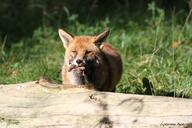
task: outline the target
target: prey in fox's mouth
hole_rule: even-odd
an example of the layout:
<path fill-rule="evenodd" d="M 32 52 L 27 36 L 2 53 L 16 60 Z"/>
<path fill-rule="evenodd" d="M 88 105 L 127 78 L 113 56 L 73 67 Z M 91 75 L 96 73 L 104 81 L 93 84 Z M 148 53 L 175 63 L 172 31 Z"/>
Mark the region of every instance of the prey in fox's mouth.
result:
<path fill-rule="evenodd" d="M 69 60 L 69 64 L 68 71 L 69 72 L 73 71 L 78 73 L 82 73 L 82 74 L 86 72 L 84 71 L 88 71 L 91 70 L 91 69 L 94 65 L 94 61 L 93 60 L 89 60 L 85 58 L 83 58 L 83 60 L 78 59 L 74 58 L 72 58 Z"/>
<path fill-rule="evenodd" d="M 83 75 L 85 70 L 85 64 L 82 60 L 73 58 L 72 57 L 69 61 L 68 73 L 69 72 L 74 71 L 75 72 Z"/>
<path fill-rule="evenodd" d="M 68 72 L 74 71 L 75 72 L 83 75 L 84 77 L 85 73 L 85 69 L 86 70 L 85 66 L 76 66 L 78 65 L 71 64 L 69 67 Z"/>
<path fill-rule="evenodd" d="M 74 59 L 74 58 L 69 61 L 68 72 L 70 72 L 74 74 L 75 76 L 77 81 L 82 84 L 87 84 L 89 85 L 94 83 L 94 67 L 95 69 L 94 61 L 92 60 L 83 59 L 81 62 L 81 60 L 79 61 L 78 59 Z"/>

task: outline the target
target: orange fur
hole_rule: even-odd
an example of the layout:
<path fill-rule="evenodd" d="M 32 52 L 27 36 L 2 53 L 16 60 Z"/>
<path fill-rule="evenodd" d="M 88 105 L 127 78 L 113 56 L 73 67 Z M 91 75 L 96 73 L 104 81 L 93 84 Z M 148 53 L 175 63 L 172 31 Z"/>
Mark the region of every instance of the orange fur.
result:
<path fill-rule="evenodd" d="M 122 63 L 121 58 L 116 49 L 114 49 L 111 45 L 104 43 L 104 42 L 107 37 L 109 33 L 109 31 L 108 30 L 96 36 L 73 36 L 67 33 L 60 29 L 59 32 L 60 37 L 64 45 L 65 49 L 64 66 L 63 64 L 62 71 L 62 76 L 63 84 L 78 85 L 83 84 L 87 84 L 93 86 L 96 90 L 107 91 L 112 91 L 114 90 L 116 85 L 120 79 L 121 78 L 122 70 Z M 72 71 L 69 71 L 70 64 L 71 62 L 77 64 L 77 60 L 82 60 L 82 63 L 84 60 L 88 60 L 91 62 L 95 62 L 91 65 L 87 64 L 90 69 L 90 73 L 86 74 L 86 77 L 90 78 L 87 83 L 83 83 L 81 77 L 85 77 L 83 75 L 79 75 L 77 72 L 81 70 L 77 68 Z M 78 64 L 78 66 L 81 65 L 82 64 Z"/>

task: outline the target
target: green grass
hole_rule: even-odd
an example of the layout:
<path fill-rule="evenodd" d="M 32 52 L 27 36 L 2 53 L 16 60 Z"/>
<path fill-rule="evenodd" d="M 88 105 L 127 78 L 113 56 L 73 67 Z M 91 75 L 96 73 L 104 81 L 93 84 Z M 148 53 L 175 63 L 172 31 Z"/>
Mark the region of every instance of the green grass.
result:
<path fill-rule="evenodd" d="M 158 17 L 155 17 L 143 19 L 143 23 L 136 22 L 130 20 L 119 25 L 118 19 L 111 21 L 107 18 L 103 21 L 99 21 L 91 25 L 80 23 L 75 21 L 66 27 L 65 30 L 76 35 L 89 34 L 93 35 L 102 31 L 107 27 L 111 28 L 111 33 L 108 40 L 112 45 L 118 49 L 123 60 L 123 76 L 116 89 L 116 92 L 146 94 L 170 96 L 181 97 L 192 97 L 192 22 L 189 22 L 186 18 L 186 22 L 182 24 L 177 22 L 174 14 L 170 20 L 165 20 L 163 12 L 159 11 Z M 40 76 L 45 75 L 51 79 L 61 83 L 60 72 L 63 61 L 64 49 L 57 33 L 57 29 L 48 27 L 41 27 L 36 29 L 32 37 L 24 39 L 12 45 L 11 48 L 4 47 L 7 39 L 2 39 L 0 43 L 0 84 L 7 84 L 23 82 L 34 80 L 37 80 Z M 147 83 L 143 82 L 143 78 L 148 81 Z M 154 86 L 151 89 L 150 86 Z M 148 88 L 150 92 L 147 92 Z"/>

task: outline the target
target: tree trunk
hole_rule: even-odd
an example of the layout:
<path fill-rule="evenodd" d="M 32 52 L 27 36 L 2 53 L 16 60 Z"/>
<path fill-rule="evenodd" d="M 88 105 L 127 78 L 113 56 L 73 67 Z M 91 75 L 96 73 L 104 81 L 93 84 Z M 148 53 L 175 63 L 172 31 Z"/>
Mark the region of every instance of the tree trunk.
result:
<path fill-rule="evenodd" d="M 189 7 L 191 10 L 192 8 L 192 0 L 190 0 L 188 1 Z"/>
<path fill-rule="evenodd" d="M 137 128 L 141 128 L 145 127 L 152 128 L 192 128 L 192 99 L 173 98 L 169 97 L 150 96 L 138 95 L 104 92 L 93 91 L 81 88 L 57 89 L 48 89 L 35 84 L 35 82 L 30 82 L 26 83 L 13 85 L 0 85 L 0 128 L 70 128 L 128 128 L 132 127 Z"/>

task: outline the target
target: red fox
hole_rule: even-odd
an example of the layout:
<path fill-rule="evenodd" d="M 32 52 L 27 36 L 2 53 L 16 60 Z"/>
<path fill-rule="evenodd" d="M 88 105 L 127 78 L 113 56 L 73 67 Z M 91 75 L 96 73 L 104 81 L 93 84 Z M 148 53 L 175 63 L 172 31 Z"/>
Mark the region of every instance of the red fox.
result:
<path fill-rule="evenodd" d="M 62 68 L 62 79 L 64 86 L 67 85 L 72 85 L 76 86 L 81 85 L 85 85 L 92 86 L 95 90 L 106 91 L 114 91 L 116 85 L 120 79 L 122 74 L 122 62 L 121 58 L 116 49 L 115 49 L 110 45 L 106 43 L 105 42 L 105 41 L 109 34 L 109 30 L 108 29 L 101 33 L 95 36 L 74 36 L 68 33 L 61 29 L 59 29 L 58 32 L 61 39 L 63 43 L 63 45 L 65 49 L 64 64 Z"/>

